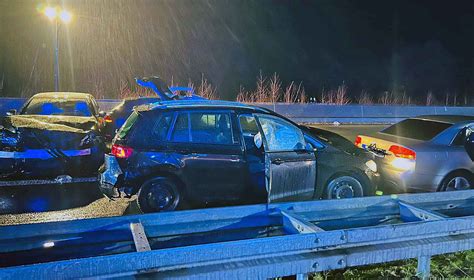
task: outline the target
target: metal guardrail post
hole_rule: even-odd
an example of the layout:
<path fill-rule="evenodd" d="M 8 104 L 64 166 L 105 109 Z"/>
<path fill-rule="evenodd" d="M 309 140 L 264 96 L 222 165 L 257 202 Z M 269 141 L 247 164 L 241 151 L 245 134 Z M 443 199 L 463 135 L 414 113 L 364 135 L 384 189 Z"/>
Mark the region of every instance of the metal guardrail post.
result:
<path fill-rule="evenodd" d="M 417 271 L 417 275 L 420 279 L 425 280 L 429 279 L 430 275 L 430 270 L 431 256 L 420 256 L 418 259 Z"/>
<path fill-rule="evenodd" d="M 437 212 L 428 210 L 418 207 L 415 206 L 403 201 L 398 201 L 399 206 L 400 210 L 400 215 L 401 219 L 405 222 L 424 221 L 428 221 L 443 220 L 447 218 L 449 218 L 448 217 Z"/>
<path fill-rule="evenodd" d="M 312 233 L 324 231 L 324 230 L 311 223 L 302 217 L 296 214 L 287 212 L 285 211 L 281 211 L 283 226 L 285 230 L 289 233 L 296 234 L 308 233 Z"/>
<path fill-rule="evenodd" d="M 137 223 L 132 223 L 130 224 L 130 228 L 135 246 L 136 247 L 136 251 L 139 252 L 149 251 L 152 249 L 151 248 L 146 235 L 144 229 L 143 225 L 139 222 Z"/>

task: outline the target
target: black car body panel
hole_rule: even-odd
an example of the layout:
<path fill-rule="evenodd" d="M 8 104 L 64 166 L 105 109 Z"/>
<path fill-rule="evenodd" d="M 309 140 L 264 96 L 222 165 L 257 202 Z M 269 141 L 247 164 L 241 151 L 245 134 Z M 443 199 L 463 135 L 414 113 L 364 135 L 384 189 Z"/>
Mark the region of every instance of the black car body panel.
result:
<path fill-rule="evenodd" d="M 86 176 L 94 176 L 103 161 L 104 147 L 97 119 L 93 116 L 34 115 L 13 115 L 4 117 L 0 129 L 0 178 L 4 180 L 52 178 L 62 175 L 68 175 L 73 177 Z M 35 97 L 33 97 L 21 111 L 26 112 L 29 105 Z M 61 93 L 54 93 L 54 99 L 61 98 Z M 74 94 L 75 100 L 81 94 Z M 89 112 L 97 109 L 88 108 Z M 46 98 L 45 94 L 40 95 Z"/>
<path fill-rule="evenodd" d="M 366 164 L 367 161 L 374 160 L 374 155 L 356 146 L 350 141 L 343 137 L 335 133 L 325 130 L 308 126 L 300 126 L 308 136 L 313 138 L 313 146 L 316 146 L 316 155 L 318 164 L 317 169 L 317 185 L 315 197 L 320 198 L 323 194 L 324 188 L 333 177 L 338 174 L 358 174 L 360 178 L 364 179 L 366 184 L 370 185 L 372 191 L 367 195 L 373 195 L 377 188 L 379 183 L 380 177 L 378 173 L 370 170 Z"/>

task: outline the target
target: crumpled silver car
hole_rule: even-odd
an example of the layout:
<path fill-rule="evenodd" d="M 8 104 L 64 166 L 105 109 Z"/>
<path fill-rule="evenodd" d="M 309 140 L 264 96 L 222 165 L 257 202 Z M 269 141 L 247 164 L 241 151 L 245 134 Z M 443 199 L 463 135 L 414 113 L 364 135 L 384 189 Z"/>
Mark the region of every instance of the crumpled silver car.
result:
<path fill-rule="evenodd" d="M 474 184 L 474 149 L 473 145 L 474 135 L 474 116 L 436 115 L 438 116 L 421 116 L 404 120 L 370 136 L 362 135 L 357 136 L 355 144 L 379 156 L 378 164 L 381 177 L 380 189 L 391 192 L 422 192 L 464 190 L 472 188 Z"/>

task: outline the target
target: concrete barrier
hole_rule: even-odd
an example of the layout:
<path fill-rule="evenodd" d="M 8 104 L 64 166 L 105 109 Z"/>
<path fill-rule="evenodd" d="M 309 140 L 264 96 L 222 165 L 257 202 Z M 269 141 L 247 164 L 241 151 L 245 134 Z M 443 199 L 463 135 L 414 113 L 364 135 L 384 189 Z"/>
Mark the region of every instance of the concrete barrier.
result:
<path fill-rule="evenodd" d="M 336 121 L 342 123 L 394 123 L 406 118 L 422 115 L 474 115 L 474 107 L 456 107 L 434 106 L 397 106 L 375 105 L 334 105 L 310 103 L 306 104 L 292 104 L 278 103 L 276 104 L 255 104 L 275 111 L 280 114 L 285 116 L 297 122 L 306 123 L 331 123 Z"/>
<path fill-rule="evenodd" d="M 278 103 L 274 104 L 264 103 L 256 103 L 255 105 L 270 109 L 297 122 L 304 123 L 331 123 L 335 122 L 344 123 L 394 123 L 406 118 L 422 115 L 474 115 L 474 107 L 456 107 L 434 106 L 395 106 L 373 105 L 332 105 L 311 103 L 303 104 L 296 104 Z M 8 110 L 15 109 L 19 110 L 25 101 L 25 99 L 19 98 L 0 98 L 0 115 L 5 115 Z M 120 103 L 120 100 L 108 99 L 98 100 L 101 110 L 108 111 Z"/>

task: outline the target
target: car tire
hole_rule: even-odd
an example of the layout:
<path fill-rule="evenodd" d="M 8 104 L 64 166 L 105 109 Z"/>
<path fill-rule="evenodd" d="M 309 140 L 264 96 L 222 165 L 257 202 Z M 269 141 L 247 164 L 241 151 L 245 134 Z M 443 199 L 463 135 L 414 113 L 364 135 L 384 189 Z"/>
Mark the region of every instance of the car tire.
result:
<path fill-rule="evenodd" d="M 156 212 L 171 211 L 176 210 L 181 201 L 181 196 L 179 190 L 177 186 L 171 179 L 163 177 L 156 177 L 158 178 L 153 178 L 143 183 L 138 193 L 137 203 L 139 208 L 141 212 L 146 213 Z"/>
<path fill-rule="evenodd" d="M 362 197 L 368 193 L 368 188 L 366 183 L 360 177 L 355 174 L 344 173 L 342 174 L 338 174 L 332 177 L 328 181 L 326 185 L 323 197 L 325 199 L 337 199 L 358 197 Z"/>
<path fill-rule="evenodd" d="M 467 190 L 472 189 L 474 186 L 474 175 L 466 171 L 457 171 L 450 174 L 444 178 L 439 189 L 439 191 L 446 191 Z"/>

